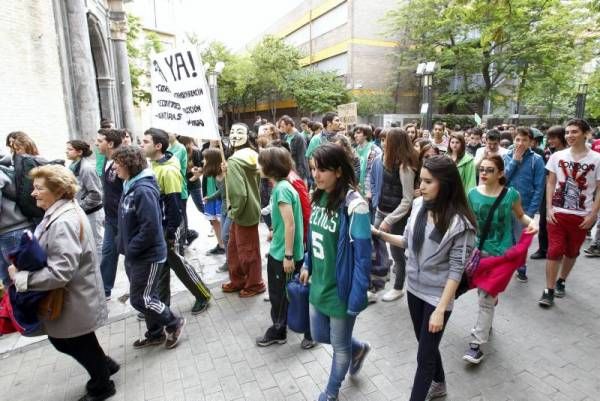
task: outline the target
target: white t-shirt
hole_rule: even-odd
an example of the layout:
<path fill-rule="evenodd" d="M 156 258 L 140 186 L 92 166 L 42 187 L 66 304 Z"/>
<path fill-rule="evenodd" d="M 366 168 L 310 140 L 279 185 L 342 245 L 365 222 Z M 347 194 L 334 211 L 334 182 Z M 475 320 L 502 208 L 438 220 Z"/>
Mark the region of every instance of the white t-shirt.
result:
<path fill-rule="evenodd" d="M 600 179 L 600 154 L 589 149 L 586 156 L 577 161 L 573 159 L 570 148 L 553 153 L 546 165 L 546 169 L 551 172 L 555 173 L 557 177 L 555 190 L 552 199 L 552 203 L 555 212 L 585 216 L 591 212 L 595 190 Z"/>
<path fill-rule="evenodd" d="M 488 147 L 484 146 L 482 147 L 481 147 L 476 150 L 475 158 L 475 164 L 478 165 L 485 156 L 485 153 Z M 501 158 L 502 157 L 509 152 L 507 148 L 499 147 L 498 150 L 498 154 Z"/>

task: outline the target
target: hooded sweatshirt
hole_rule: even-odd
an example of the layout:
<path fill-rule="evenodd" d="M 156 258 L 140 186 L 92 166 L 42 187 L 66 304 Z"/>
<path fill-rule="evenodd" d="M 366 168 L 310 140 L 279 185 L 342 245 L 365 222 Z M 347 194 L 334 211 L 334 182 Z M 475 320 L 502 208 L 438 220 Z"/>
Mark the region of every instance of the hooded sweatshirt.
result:
<path fill-rule="evenodd" d="M 238 225 L 247 227 L 258 224 L 260 216 L 260 205 L 259 186 L 260 176 L 257 167 L 258 154 L 252 148 L 244 148 L 237 151 L 228 159 L 227 164 L 226 184 L 228 191 L 228 197 L 229 207 L 228 214 L 232 221 Z"/>
<path fill-rule="evenodd" d="M 159 262 L 166 259 L 166 245 L 164 239 L 160 206 L 160 192 L 152 170 L 148 168 L 144 170 L 130 180 L 124 182 L 123 193 L 119 207 L 118 220 L 119 228 L 118 247 L 119 253 L 125 255 L 126 259 L 138 262 Z"/>

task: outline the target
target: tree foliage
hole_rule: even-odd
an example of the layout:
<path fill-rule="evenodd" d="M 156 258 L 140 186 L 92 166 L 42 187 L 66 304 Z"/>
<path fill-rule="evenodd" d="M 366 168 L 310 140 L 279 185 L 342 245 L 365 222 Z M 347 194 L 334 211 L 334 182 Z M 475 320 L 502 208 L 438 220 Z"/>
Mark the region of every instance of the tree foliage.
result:
<path fill-rule="evenodd" d="M 407 69 L 407 63 L 412 64 L 413 71 L 419 61 L 436 61 L 440 67 L 434 77 L 434 84 L 438 94 L 437 99 L 446 110 L 463 113 L 483 112 L 485 99 L 497 106 L 505 105 L 510 98 L 518 105 L 525 103 L 531 108 L 540 108 L 550 112 L 555 108 L 563 109 L 561 101 L 570 89 L 574 89 L 573 78 L 580 74 L 582 64 L 591 58 L 594 35 L 589 35 L 589 1 L 579 0 L 566 1 L 556 0 L 451 0 L 442 2 L 437 0 L 413 0 L 405 3 L 389 13 L 387 20 L 393 33 L 404 36 L 409 45 L 402 49 L 404 62 L 399 67 Z"/>
<path fill-rule="evenodd" d="M 153 32 L 143 32 L 139 17 L 129 14 L 127 15 L 128 29 L 126 40 L 126 44 L 128 56 L 134 106 L 151 103 L 151 95 L 148 84 L 150 77 L 150 54 L 153 52 L 158 52 L 162 51 L 162 45 L 157 35 Z"/>
<path fill-rule="evenodd" d="M 384 91 L 385 92 L 365 92 L 358 94 L 353 97 L 357 103 L 357 112 L 359 116 L 368 118 L 376 114 L 389 113 L 394 111 L 394 102 L 391 96 L 388 92 Z"/>
<path fill-rule="evenodd" d="M 322 113 L 335 109 L 337 105 L 347 103 L 350 98 L 348 91 L 345 88 L 343 81 L 337 77 L 335 73 L 309 69 L 302 69 L 292 73 L 286 83 L 284 91 L 296 100 L 299 109 L 303 114 Z"/>

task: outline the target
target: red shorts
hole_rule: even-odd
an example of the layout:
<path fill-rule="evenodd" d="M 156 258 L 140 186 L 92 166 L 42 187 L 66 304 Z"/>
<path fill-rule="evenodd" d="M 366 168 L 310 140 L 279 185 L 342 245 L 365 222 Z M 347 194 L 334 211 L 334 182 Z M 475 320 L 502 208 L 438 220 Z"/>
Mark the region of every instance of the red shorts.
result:
<path fill-rule="evenodd" d="M 575 258 L 579 255 L 579 251 L 586 237 L 587 230 L 579 228 L 585 217 L 576 215 L 560 213 L 555 213 L 554 216 L 557 222 L 555 225 L 548 221 L 547 227 L 548 235 L 548 244 L 547 259 L 552 260 L 559 260 L 564 256 L 571 258 Z"/>

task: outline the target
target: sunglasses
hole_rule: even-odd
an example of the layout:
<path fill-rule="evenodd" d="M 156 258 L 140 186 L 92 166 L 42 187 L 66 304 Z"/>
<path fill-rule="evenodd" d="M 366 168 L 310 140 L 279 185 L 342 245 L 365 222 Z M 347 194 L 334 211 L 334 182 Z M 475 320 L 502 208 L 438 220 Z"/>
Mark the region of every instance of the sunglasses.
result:
<path fill-rule="evenodd" d="M 495 173 L 496 169 L 493 167 L 479 167 L 478 170 L 481 173 L 491 174 Z"/>

